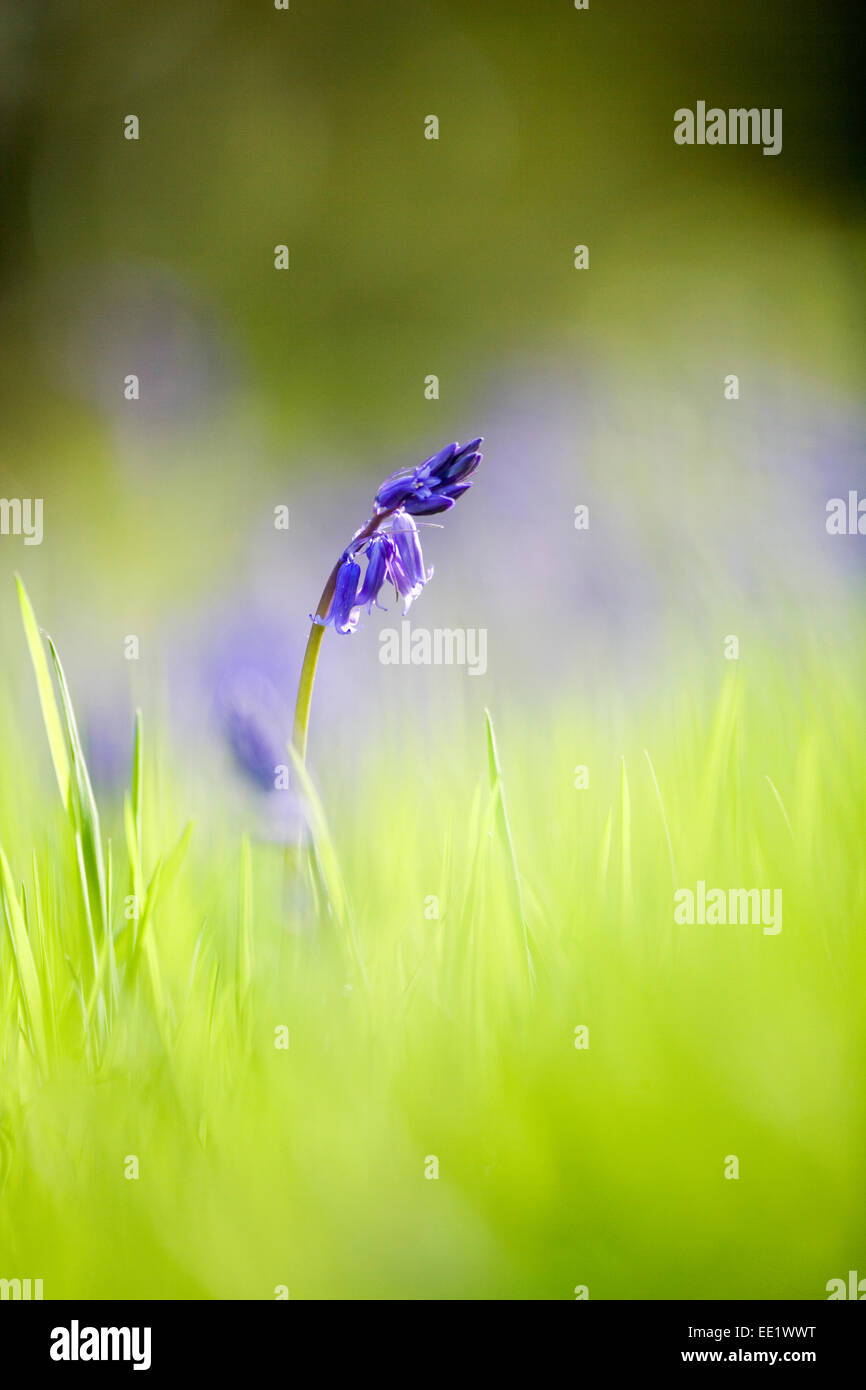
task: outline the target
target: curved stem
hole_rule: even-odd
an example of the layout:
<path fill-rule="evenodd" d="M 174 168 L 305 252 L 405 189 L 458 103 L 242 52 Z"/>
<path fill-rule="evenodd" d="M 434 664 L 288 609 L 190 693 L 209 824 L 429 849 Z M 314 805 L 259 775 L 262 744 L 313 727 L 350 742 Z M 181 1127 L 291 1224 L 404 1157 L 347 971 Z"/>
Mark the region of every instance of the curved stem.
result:
<path fill-rule="evenodd" d="M 301 674 L 294 718 L 293 745 L 300 759 L 305 762 L 309 719 L 314 681 L 319 652 L 325 629 L 322 625 L 313 624 L 308 639 Z"/>
<path fill-rule="evenodd" d="M 294 718 L 293 745 L 301 761 L 305 762 L 309 721 L 313 689 L 319 654 L 325 631 L 324 624 L 314 621 L 311 626 L 301 671 Z M 322 594 L 316 612 L 316 617 L 325 619 L 333 594 L 340 562 L 338 561 L 331 573 Z"/>
<path fill-rule="evenodd" d="M 305 761 L 312 694 L 319 654 L 325 630 L 323 623 L 313 621 L 308 639 L 302 666 L 295 711 L 292 744 L 301 761 Z M 315 617 L 322 620 L 326 618 L 335 590 L 338 573 L 343 560 L 342 555 L 334 566 L 320 598 Z M 353 538 L 352 545 L 358 545 L 370 538 L 398 508 L 375 513 Z"/>

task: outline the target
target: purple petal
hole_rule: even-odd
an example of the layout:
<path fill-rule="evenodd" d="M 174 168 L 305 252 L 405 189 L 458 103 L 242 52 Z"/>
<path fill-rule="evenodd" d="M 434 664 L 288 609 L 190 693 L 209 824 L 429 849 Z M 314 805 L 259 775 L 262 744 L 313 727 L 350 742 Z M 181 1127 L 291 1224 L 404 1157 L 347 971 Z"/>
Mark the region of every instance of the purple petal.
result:
<path fill-rule="evenodd" d="M 383 536 L 375 536 L 367 548 L 367 566 L 362 587 L 357 596 L 357 603 L 359 607 L 367 606 L 367 611 L 371 613 L 374 602 L 378 607 L 378 595 L 386 579 L 387 557 L 392 544 L 389 539 Z"/>
<path fill-rule="evenodd" d="M 399 595 L 405 598 L 413 592 L 413 585 L 403 566 L 399 556 L 395 549 L 393 553 L 389 554 L 386 564 L 386 576 L 389 582 L 393 584 Z"/>
<path fill-rule="evenodd" d="M 410 515 L 430 515 L 443 512 L 451 508 L 454 504 L 452 497 L 440 492 L 424 498 L 409 498 L 404 504 L 404 510 Z M 472 485 L 466 483 L 466 488 Z"/>
<path fill-rule="evenodd" d="M 357 605 L 357 593 L 360 576 L 360 565 L 353 560 L 349 559 L 343 561 L 338 573 L 334 595 L 329 610 L 326 622 L 332 621 L 336 630 L 344 634 L 353 629 L 357 622 L 357 616 L 353 616 L 353 611 Z"/>
<path fill-rule="evenodd" d="M 459 443 L 455 442 L 443 447 L 440 451 L 424 461 L 420 468 L 425 470 L 424 476 L 440 473 L 445 465 L 451 461 L 460 449 Z"/>
<path fill-rule="evenodd" d="M 443 490 L 443 495 L 455 501 L 472 487 L 472 482 L 461 482 L 459 483 L 449 483 Z"/>
<path fill-rule="evenodd" d="M 476 470 L 482 460 L 482 453 L 474 451 L 460 455 L 441 475 L 443 480 L 447 482 L 457 481 L 468 476 Z"/>
<path fill-rule="evenodd" d="M 396 517 L 392 529 L 392 537 L 397 549 L 402 566 L 413 586 L 422 586 L 426 581 L 422 550 L 416 526 L 409 515 L 404 513 Z"/>
<path fill-rule="evenodd" d="M 376 496 L 375 501 L 377 506 L 384 510 L 389 510 L 400 505 L 403 499 L 412 493 L 415 480 L 415 472 L 411 470 L 404 470 L 391 476 L 382 486 Z"/>

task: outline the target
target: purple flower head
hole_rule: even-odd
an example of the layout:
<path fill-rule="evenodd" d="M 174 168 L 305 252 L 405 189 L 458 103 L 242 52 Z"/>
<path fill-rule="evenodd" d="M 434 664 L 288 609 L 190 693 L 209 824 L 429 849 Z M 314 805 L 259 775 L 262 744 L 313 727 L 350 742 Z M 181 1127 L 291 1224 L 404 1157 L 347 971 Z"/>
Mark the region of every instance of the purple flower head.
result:
<path fill-rule="evenodd" d="M 467 480 L 481 462 L 482 456 L 478 449 L 483 441 L 480 437 L 462 446 L 455 442 L 446 446 L 414 469 L 397 471 L 383 484 L 375 498 L 375 505 L 380 511 L 391 512 L 398 508 L 413 515 L 431 515 L 450 509 L 456 501 L 471 485 Z"/>
<path fill-rule="evenodd" d="M 387 581 L 405 601 L 404 615 L 434 573 L 425 569 L 415 517 L 448 511 L 471 484 L 469 480 L 481 461 L 480 437 L 464 445 L 451 443 L 413 470 L 402 470 L 385 481 L 375 497 L 373 515 L 357 530 L 332 569 L 319 600 L 305 652 L 298 689 L 292 745 L 301 761 L 305 755 L 313 683 L 323 635 L 320 629 L 330 624 L 343 635 L 356 629 L 362 606 L 370 613 Z M 359 560 L 367 560 L 363 583 Z"/>
<path fill-rule="evenodd" d="M 397 595 L 405 601 L 404 616 L 434 572 L 425 568 L 419 534 L 413 517 L 446 511 L 472 485 L 468 480 L 483 458 L 477 447 L 483 441 L 479 438 L 461 447 L 451 443 L 413 470 L 400 471 L 387 480 L 376 496 L 374 516 L 354 536 L 337 563 L 322 600 L 322 605 L 312 620 L 317 626 L 331 626 L 342 635 L 356 630 L 362 607 L 370 614 L 374 605 L 382 608 L 378 598 L 385 583 L 393 584 Z M 360 558 L 367 560 L 362 583 Z"/>

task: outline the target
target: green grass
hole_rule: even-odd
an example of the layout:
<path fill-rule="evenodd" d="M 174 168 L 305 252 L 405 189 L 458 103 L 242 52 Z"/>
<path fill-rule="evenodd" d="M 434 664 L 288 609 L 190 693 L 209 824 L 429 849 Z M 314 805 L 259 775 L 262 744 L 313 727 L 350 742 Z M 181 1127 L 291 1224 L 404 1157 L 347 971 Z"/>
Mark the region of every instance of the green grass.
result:
<path fill-rule="evenodd" d="M 351 783 L 314 734 L 306 792 L 316 853 L 296 853 L 187 826 L 180 793 L 161 763 L 158 740 L 140 719 L 126 806 L 97 810 L 59 658 L 43 640 L 22 590 L 22 615 L 49 745 L 22 749 L 10 715 L 0 715 L 5 765 L 0 807 L 3 936 L 0 940 L 0 1277 L 43 1277 L 46 1297 L 271 1298 L 283 1284 L 294 1298 L 566 1298 L 586 1284 L 591 1298 L 824 1298 L 826 1281 L 863 1265 L 864 866 L 857 829 L 866 823 L 866 759 L 860 734 L 861 670 L 848 666 L 722 663 L 717 677 L 685 676 L 674 699 L 628 708 L 551 707 L 528 722 L 511 706 L 450 745 L 392 726 Z M 701 879 L 717 886 L 782 888 L 785 924 L 776 937 L 755 926 L 674 926 L 673 890 Z M 40 798 L 51 757 L 60 797 Z M 589 789 L 574 789 L 574 764 L 590 766 Z M 739 1157 L 739 1180 L 724 1179 L 726 1156 Z M 589 1048 L 574 1047 L 578 1026 L 588 1028 Z"/>

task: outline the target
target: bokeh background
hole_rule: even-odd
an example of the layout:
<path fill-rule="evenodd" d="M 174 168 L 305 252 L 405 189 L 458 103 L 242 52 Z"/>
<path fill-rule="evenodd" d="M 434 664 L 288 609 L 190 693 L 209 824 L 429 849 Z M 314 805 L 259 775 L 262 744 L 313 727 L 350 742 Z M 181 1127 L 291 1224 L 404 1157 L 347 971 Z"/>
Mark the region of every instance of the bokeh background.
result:
<path fill-rule="evenodd" d="M 836 626 L 858 570 L 857 542 L 825 535 L 825 500 L 862 485 L 862 190 L 845 6 L 793 18 L 788 5 L 622 4 L 580 12 L 561 4 L 296 4 L 286 13 L 260 3 L 182 2 L 119 11 L 107 4 L 3 6 L 2 495 L 45 497 L 45 544 L 3 538 L 0 604 L 4 631 L 13 607 L 9 575 L 20 568 L 50 629 L 68 635 L 69 663 L 98 725 L 160 692 L 176 722 L 251 628 L 288 704 L 309 614 L 332 562 L 389 470 L 424 458 L 447 440 L 485 434 L 488 458 L 477 490 L 426 544 L 437 575 L 417 611 L 419 624 L 489 628 L 489 676 L 432 673 L 452 719 L 504 688 L 519 702 L 551 687 L 669 680 L 693 647 L 703 663 L 728 631 L 762 646 Z M 322 664 L 320 699 L 337 699 L 347 679 L 370 734 L 388 731 L 388 704 L 426 698 L 431 673 L 381 680 L 376 620 Z M 672 138 L 674 109 L 697 102 L 784 108 L 784 146 L 777 158 L 752 147 L 677 147 Z M 123 636 L 140 635 L 140 662 L 123 661 Z M 274 531 L 273 507 L 290 506 L 290 532 Z M 574 532 L 575 505 L 590 506 L 590 532 Z M 573 269 L 575 244 L 590 246 L 590 270 Z M 273 269 L 275 244 L 289 245 L 291 269 Z M 124 400 L 123 379 L 139 374 L 141 400 Z M 740 401 L 723 399 L 726 374 L 740 376 Z M 126 114 L 140 117 L 140 140 L 122 138 Z M 423 139 L 425 115 L 440 118 L 440 140 Z M 440 399 L 424 399 L 429 373 L 439 376 Z"/>
<path fill-rule="evenodd" d="M 21 572 L 39 616 L 61 647 L 98 791 L 109 807 L 128 783 L 135 706 L 154 732 L 178 825 L 190 814 L 276 840 L 296 834 L 293 802 L 263 804 L 232 743 L 233 719 L 252 705 L 266 749 L 283 747 L 310 615 L 327 574 L 385 476 L 454 440 L 485 435 L 485 460 L 471 493 L 423 539 L 435 576 L 412 613 L 420 626 L 487 628 L 488 671 L 379 665 L 377 632 L 400 617 L 375 613 L 352 638 L 326 634 L 311 729 L 310 762 L 337 820 L 359 817 L 391 854 L 401 835 L 364 780 L 374 766 L 419 789 L 412 834 L 424 838 L 423 799 L 471 745 L 483 758 L 481 710 L 488 705 L 518 768 L 542 768 L 550 790 L 550 857 L 567 855 L 573 764 L 591 761 L 596 717 L 633 729 L 650 707 L 675 735 L 685 709 L 715 702 L 726 674 L 724 638 L 736 633 L 759 702 L 784 692 L 802 713 L 852 732 L 853 706 L 802 687 L 804 675 L 862 645 L 863 538 L 826 535 L 826 500 L 866 486 L 864 439 L 863 173 L 852 6 L 625 0 L 578 11 L 566 0 L 487 4 L 294 1 L 286 13 L 261 0 L 153 0 L 145 4 L 0 4 L 0 161 L 0 496 L 44 498 L 44 544 L 0 537 L 0 679 L 9 834 L 37 836 L 46 814 L 33 789 L 50 778 L 17 609 L 12 574 Z M 783 149 L 676 146 L 672 113 L 696 104 L 783 108 Z M 709 1253 L 702 1287 L 725 1296 L 739 1287 L 735 1254 L 726 1252 L 733 1283 L 715 1282 Z M 445 1247 L 437 1255 L 437 1291 L 453 1289 Z M 128 373 L 140 376 L 140 400 L 123 398 Z M 274 270 L 274 246 L 285 243 L 291 269 Z M 574 508 L 589 506 L 590 530 L 575 531 Z M 574 269 L 575 245 L 589 246 L 590 269 Z M 140 139 L 123 138 L 126 115 L 140 118 Z M 289 531 L 273 527 L 278 505 L 290 507 Z M 616 789 L 616 736 L 612 733 L 607 774 Z M 628 1179 L 620 1173 L 609 1185 L 612 1210 Z M 427 115 L 439 117 L 439 140 L 423 138 Z M 739 376 L 739 401 L 723 396 L 728 374 Z M 641 1290 L 653 1289 L 650 1235 Z M 775 1287 L 770 1273 L 748 1290 L 763 1297 Z M 124 659 L 127 636 L 139 637 L 139 660 Z M 439 377 L 439 399 L 424 398 L 428 375 Z M 808 1238 L 821 1248 L 821 1211 Z"/>

